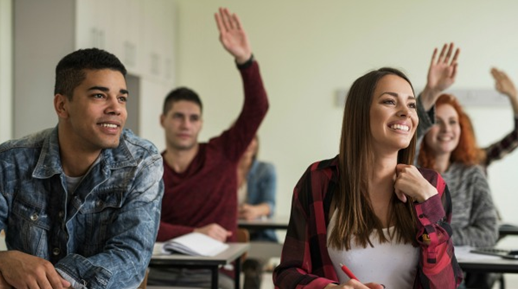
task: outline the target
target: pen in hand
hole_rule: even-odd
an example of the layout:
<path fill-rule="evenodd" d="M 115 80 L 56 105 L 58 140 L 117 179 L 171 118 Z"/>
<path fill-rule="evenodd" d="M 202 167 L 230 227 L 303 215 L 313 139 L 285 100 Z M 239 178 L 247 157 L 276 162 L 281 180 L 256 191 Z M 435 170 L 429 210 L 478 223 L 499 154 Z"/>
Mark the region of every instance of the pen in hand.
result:
<path fill-rule="evenodd" d="M 341 262 L 340 264 L 341 268 L 344 273 L 351 279 L 353 279 L 359 281 L 357 277 L 344 265 Z"/>

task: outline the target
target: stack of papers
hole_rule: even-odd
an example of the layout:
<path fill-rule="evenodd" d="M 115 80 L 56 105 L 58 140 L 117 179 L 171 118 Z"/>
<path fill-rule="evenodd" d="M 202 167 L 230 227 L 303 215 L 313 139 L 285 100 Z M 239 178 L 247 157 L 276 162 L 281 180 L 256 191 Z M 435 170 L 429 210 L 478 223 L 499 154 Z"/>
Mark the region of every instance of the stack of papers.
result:
<path fill-rule="evenodd" d="M 164 243 L 163 242 L 162 251 L 164 253 L 170 253 L 175 252 L 195 256 L 214 256 L 220 253 L 228 248 L 228 245 L 201 233 L 193 232 L 170 240 Z"/>

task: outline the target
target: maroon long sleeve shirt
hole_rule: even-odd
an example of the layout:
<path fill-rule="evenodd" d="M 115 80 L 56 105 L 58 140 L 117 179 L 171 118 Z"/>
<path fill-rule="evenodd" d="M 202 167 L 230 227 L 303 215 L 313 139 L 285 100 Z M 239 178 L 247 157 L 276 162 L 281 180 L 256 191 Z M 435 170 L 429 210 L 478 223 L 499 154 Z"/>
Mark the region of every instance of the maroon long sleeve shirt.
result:
<path fill-rule="evenodd" d="M 265 116 L 269 106 L 266 93 L 261 78 L 258 64 L 255 60 L 250 67 L 240 68 L 241 77 L 243 81 L 245 98 L 242 110 L 234 125 L 217 137 L 210 139 L 208 143 L 200 143 L 198 153 L 185 171 L 177 174 L 164 160 L 164 173 L 163 177 L 165 188 L 162 204 L 161 221 L 157 241 L 163 241 L 192 232 L 196 228 L 213 223 L 217 223 L 234 234 L 226 241 L 235 241 L 237 226 L 237 177 L 236 173 L 239 160 L 258 130 L 260 124 Z"/>

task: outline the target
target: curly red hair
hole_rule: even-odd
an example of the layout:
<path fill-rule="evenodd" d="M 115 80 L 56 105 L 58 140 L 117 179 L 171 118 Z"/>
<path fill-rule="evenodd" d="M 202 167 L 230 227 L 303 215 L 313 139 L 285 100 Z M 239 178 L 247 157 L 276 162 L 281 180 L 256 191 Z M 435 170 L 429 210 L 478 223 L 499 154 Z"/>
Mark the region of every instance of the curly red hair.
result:
<path fill-rule="evenodd" d="M 447 94 L 441 94 L 436 102 L 436 107 L 443 105 L 449 105 L 453 107 L 457 113 L 459 118 L 458 119 L 461 131 L 458 144 L 450 156 L 450 162 L 459 162 L 465 165 L 473 165 L 479 163 L 480 155 L 472 125 L 469 116 L 466 114 L 457 100 L 453 95 Z M 435 168 L 435 156 L 431 148 L 427 145 L 425 140 L 422 141 L 418 158 L 418 165 L 427 168 Z"/>

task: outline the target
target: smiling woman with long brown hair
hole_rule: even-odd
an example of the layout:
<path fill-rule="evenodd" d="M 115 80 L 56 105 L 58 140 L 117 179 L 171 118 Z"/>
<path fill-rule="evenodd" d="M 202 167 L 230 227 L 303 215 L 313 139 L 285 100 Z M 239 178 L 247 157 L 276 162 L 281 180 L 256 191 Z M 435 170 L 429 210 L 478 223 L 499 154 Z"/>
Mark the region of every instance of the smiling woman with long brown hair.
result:
<path fill-rule="evenodd" d="M 462 279 L 460 270 L 454 256 L 449 222 L 451 217 L 451 202 L 449 192 L 440 175 L 432 170 L 419 170 L 412 165 L 415 151 L 416 131 L 418 123 L 416 98 L 410 81 L 402 72 L 391 68 L 382 68 L 366 74 L 355 81 L 350 89 L 345 106 L 339 155 L 332 159 L 316 162 L 309 167 L 294 189 L 290 221 L 280 263 L 274 273 L 274 282 L 277 288 L 345 288 L 349 289 L 380 288 L 456 288 Z M 358 280 L 350 278 L 342 272 L 341 264 L 346 265 L 356 276 Z"/>

